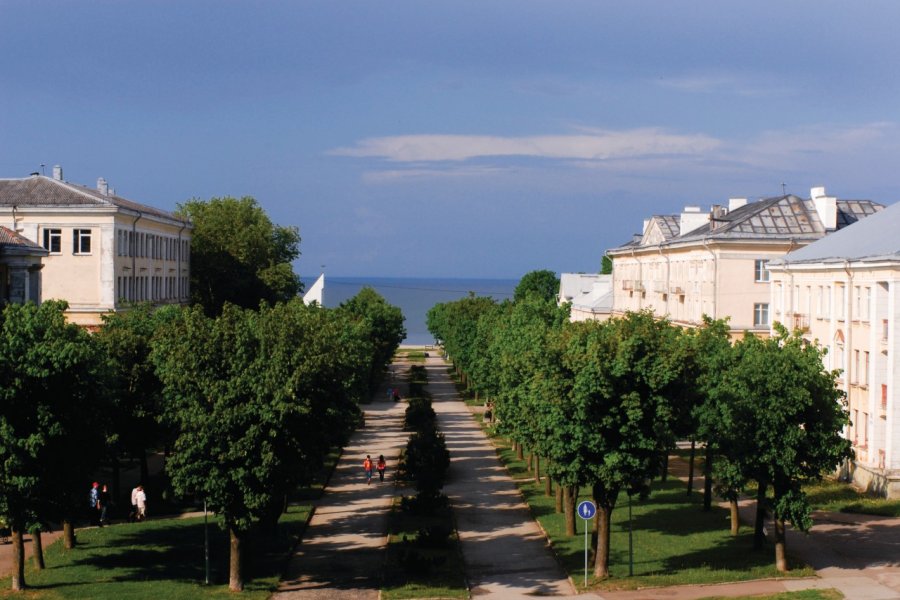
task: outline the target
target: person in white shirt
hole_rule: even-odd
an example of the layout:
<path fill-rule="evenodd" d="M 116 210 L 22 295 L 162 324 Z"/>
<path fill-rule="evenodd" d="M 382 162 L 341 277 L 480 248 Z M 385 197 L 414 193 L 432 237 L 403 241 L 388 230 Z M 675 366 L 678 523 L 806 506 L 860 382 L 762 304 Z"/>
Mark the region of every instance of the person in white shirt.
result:
<path fill-rule="evenodd" d="M 133 522 L 137 519 L 138 511 L 137 500 L 137 496 L 139 489 L 142 489 L 140 485 L 132 489 L 130 498 L 131 500 L 131 512 L 129 516 L 129 522 Z"/>
<path fill-rule="evenodd" d="M 142 486 L 139 485 L 136 489 L 137 489 L 136 499 L 137 511 L 137 521 L 143 521 L 146 516 L 146 500 L 147 502 L 146 494 Z"/>

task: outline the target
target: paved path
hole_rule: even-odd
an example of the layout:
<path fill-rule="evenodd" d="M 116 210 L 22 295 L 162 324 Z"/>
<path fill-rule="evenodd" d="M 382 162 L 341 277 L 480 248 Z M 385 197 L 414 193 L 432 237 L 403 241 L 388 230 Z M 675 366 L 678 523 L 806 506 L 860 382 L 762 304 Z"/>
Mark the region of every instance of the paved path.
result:
<path fill-rule="evenodd" d="M 317 508 L 303 539 L 291 558 L 274 599 L 278 600 L 335 599 L 378 599 L 381 582 L 379 578 L 384 559 L 389 508 L 395 490 L 393 477 L 400 450 L 405 444 L 409 434 L 402 431 L 402 420 L 406 404 L 387 401 L 385 391 L 376 395 L 376 401 L 365 407 L 365 426 L 357 430 L 346 447 L 324 494 L 317 504 Z M 362 469 L 362 463 L 367 453 L 375 459 L 383 453 L 388 461 L 388 471 L 384 483 L 379 483 L 377 473 L 371 485 L 366 484 Z M 393 368 L 398 370 L 403 366 L 395 364 Z"/>
<path fill-rule="evenodd" d="M 551 553 L 545 537 L 530 515 L 517 488 L 497 457 L 495 450 L 463 402 L 459 400 L 455 387 L 447 372 L 447 366 L 440 358 L 430 357 L 426 363 L 430 391 L 441 429 L 445 436 L 451 457 L 451 465 L 444 491 L 451 500 L 457 522 L 465 564 L 473 596 L 489 596 L 499 598 L 514 598 L 527 595 L 550 595 L 573 594 L 574 589 Z"/>

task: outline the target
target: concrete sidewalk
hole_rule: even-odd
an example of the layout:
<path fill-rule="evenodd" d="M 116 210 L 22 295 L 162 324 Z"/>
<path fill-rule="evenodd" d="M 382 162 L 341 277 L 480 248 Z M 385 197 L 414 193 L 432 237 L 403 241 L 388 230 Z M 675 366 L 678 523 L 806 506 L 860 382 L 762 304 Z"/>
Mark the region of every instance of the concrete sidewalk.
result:
<path fill-rule="evenodd" d="M 428 387 L 451 457 L 451 465 L 444 491 L 451 500 L 458 528 L 465 564 L 473 595 L 501 598 L 570 595 L 576 592 L 555 559 L 544 535 L 534 521 L 517 488 L 496 455 L 495 450 L 466 406 L 458 397 L 455 386 L 447 372 L 448 365 L 438 358 L 430 357 L 427 361 Z"/>
<path fill-rule="evenodd" d="M 405 445 L 408 435 L 402 428 L 406 404 L 387 401 L 386 389 L 376 395 L 375 401 L 365 407 L 365 425 L 356 431 L 345 448 L 334 473 L 316 509 L 301 543 L 291 557 L 277 592 L 272 598 L 279 600 L 318 599 L 378 599 L 381 582 L 380 578 L 386 544 L 387 522 L 391 501 L 395 493 L 394 475 L 401 448 Z M 387 460 L 388 468 L 385 481 L 381 484 L 376 473 L 370 486 L 366 484 L 362 464 L 367 453 L 375 460 L 382 453 Z M 391 369 L 398 371 L 404 366 L 396 363 Z"/>

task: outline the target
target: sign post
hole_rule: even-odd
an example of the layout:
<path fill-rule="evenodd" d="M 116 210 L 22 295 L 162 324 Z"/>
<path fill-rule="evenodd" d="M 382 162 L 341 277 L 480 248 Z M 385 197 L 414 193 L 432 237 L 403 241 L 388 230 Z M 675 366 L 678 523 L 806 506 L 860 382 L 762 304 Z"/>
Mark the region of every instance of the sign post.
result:
<path fill-rule="evenodd" d="M 587 587 L 588 573 L 588 533 L 589 527 L 588 522 L 593 518 L 596 513 L 596 508 L 593 502 L 587 500 L 579 503 L 577 510 L 578 514 L 585 522 L 584 528 L 585 532 L 584 561 L 584 586 Z"/>

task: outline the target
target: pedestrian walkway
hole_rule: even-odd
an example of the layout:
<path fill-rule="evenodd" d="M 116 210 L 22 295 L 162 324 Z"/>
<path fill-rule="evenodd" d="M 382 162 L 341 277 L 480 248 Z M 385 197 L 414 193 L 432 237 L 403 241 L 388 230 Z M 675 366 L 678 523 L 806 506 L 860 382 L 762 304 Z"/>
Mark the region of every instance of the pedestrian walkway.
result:
<path fill-rule="evenodd" d="M 387 519 L 394 492 L 394 475 L 400 451 L 409 435 L 402 430 L 405 404 L 387 400 L 386 389 L 375 396 L 375 401 L 365 407 L 365 425 L 357 430 L 344 450 L 328 486 L 319 502 L 301 543 L 295 550 L 284 573 L 277 593 L 272 597 L 277 600 L 342 599 L 378 599 L 381 582 L 380 576 L 387 539 Z M 382 484 L 376 476 L 368 486 L 361 466 L 367 453 L 374 459 L 383 453 L 388 463 L 388 472 Z M 394 364 L 391 369 L 398 370 L 404 365 Z"/>
<path fill-rule="evenodd" d="M 451 500 L 458 528 L 462 551 L 473 596 L 508 598 L 575 594 L 575 590 L 555 559 L 542 532 L 532 518 L 516 486 L 497 457 L 495 450 L 466 406 L 459 398 L 444 361 L 436 357 L 428 357 L 426 364 L 428 375 L 428 387 L 451 457 L 451 464 L 444 492 Z"/>

